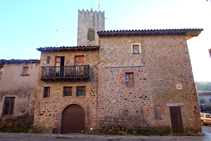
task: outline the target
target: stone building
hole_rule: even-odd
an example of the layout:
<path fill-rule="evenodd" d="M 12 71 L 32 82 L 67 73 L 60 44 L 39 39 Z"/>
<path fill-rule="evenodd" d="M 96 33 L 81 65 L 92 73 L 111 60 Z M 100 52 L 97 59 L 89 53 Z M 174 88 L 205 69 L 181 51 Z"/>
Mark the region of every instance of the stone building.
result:
<path fill-rule="evenodd" d="M 33 115 L 34 113 L 34 106 L 36 93 L 36 89 L 38 74 L 39 64 L 39 60 L 0 60 L 0 69 L 1 73 L 0 82 L 0 117 L 8 118 L 13 117 L 17 117 L 23 115 Z"/>
<path fill-rule="evenodd" d="M 187 44 L 187 40 L 195 36 L 199 35 L 202 29 L 166 29 L 164 30 L 133 30 L 99 31 L 98 34 L 100 42 L 98 69 L 98 128 L 102 130 L 112 126 L 120 125 L 129 129 L 134 129 L 134 127 L 139 127 L 164 128 L 168 129 L 169 128 L 174 132 L 184 131 L 189 129 L 197 131 L 201 130 L 198 101 L 191 67 Z"/>
<path fill-rule="evenodd" d="M 34 117 L 35 119 L 33 123 L 39 127 L 49 130 L 50 133 L 52 130 L 63 133 L 76 132 L 84 132 L 89 130 L 87 128 L 96 127 L 97 113 L 97 89 L 98 71 L 97 67 L 98 63 L 99 46 L 77 46 L 75 47 L 47 48 L 38 48 L 39 51 L 41 51 L 41 67 L 39 71 L 39 78 L 37 86 L 36 108 Z M 69 120 L 75 121 L 70 123 Z"/>
<path fill-rule="evenodd" d="M 53 48 L 52 47 L 44 48 L 38 48 L 37 50 L 41 51 L 41 67 L 39 71 L 39 78 L 37 88 L 36 106 L 34 119 L 34 124 L 39 128 L 48 130 L 49 132 L 68 133 L 88 132 L 90 128 L 96 128 L 97 124 L 97 102 L 98 72 L 99 46 L 98 40 L 97 31 L 104 30 L 105 26 L 104 21 L 104 12 L 98 12 L 79 10 L 78 13 L 78 33 L 77 42 L 78 46 Z M 69 122 L 71 120 L 74 122 Z"/>
<path fill-rule="evenodd" d="M 50 133 L 91 133 L 95 132 L 124 134 L 128 132 L 136 133 L 139 129 L 149 129 L 170 130 L 174 133 L 183 132 L 188 130 L 201 132 L 198 100 L 195 87 L 187 44 L 187 40 L 200 34 L 203 29 L 174 29 L 152 30 L 121 30 L 105 31 L 105 17 L 104 12 L 78 10 L 78 29 L 77 46 L 57 47 L 41 47 L 36 50 L 41 51 L 40 62 L 40 67 L 36 64 L 23 62 L 23 63 L 14 64 L 13 70 L 15 75 L 20 72 L 16 71 L 21 67 L 24 71 L 27 63 L 29 76 L 21 75 L 21 82 L 13 87 L 18 91 L 26 82 L 27 90 L 36 87 L 36 94 L 34 116 L 34 126 L 37 130 Z M 15 83 L 19 82 L 16 77 L 12 77 L 7 70 L 11 64 L 5 64 L 3 68 L 0 62 L 0 73 L 3 72 L 0 83 L 5 89 L 3 93 L 0 90 L 1 101 L 6 95 L 5 91 L 12 90 L 5 84 L 11 80 Z M 30 107 L 31 97 L 28 97 L 29 92 L 23 93 L 12 94 L 7 97 L 15 97 L 15 105 L 19 97 L 29 99 L 21 103 L 19 107 L 14 106 L 15 115 L 18 115 L 22 105 Z M 35 75 L 31 81 L 31 68 L 34 68 Z M 0 101 L 0 108 L 3 104 Z"/>
<path fill-rule="evenodd" d="M 202 29 L 176 29 L 154 30 L 125 30 L 104 31 L 104 12 L 98 12 L 78 10 L 78 46 L 70 47 L 52 47 L 38 48 L 37 50 L 41 51 L 41 67 L 39 71 L 39 76 L 37 88 L 36 106 L 35 113 L 35 125 L 50 132 L 67 133 L 83 132 L 87 133 L 94 129 L 100 131 L 113 130 L 118 130 L 118 128 L 125 128 L 128 130 L 135 130 L 146 127 L 150 128 L 171 129 L 174 133 L 189 130 L 201 131 L 199 108 L 187 45 L 187 40 L 191 38 L 199 35 Z"/>
<path fill-rule="evenodd" d="M 78 10 L 78 28 L 77 45 L 79 46 L 83 46 L 98 45 L 98 38 L 97 31 L 105 30 L 105 17 L 104 12 L 99 11 L 99 12 L 96 11 L 92 11 L 92 8 L 91 11 Z"/>

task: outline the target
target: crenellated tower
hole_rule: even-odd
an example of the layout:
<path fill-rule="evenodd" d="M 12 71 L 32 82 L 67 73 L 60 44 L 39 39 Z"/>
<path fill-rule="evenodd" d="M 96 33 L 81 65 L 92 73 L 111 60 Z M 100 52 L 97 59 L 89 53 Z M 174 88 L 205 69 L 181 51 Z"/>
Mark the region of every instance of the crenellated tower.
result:
<path fill-rule="evenodd" d="M 88 46 L 99 45 L 98 37 L 97 32 L 98 31 L 105 30 L 105 16 L 104 12 L 98 11 L 100 12 L 94 11 L 93 12 L 91 8 L 91 11 L 78 10 L 78 27 L 77 44 L 79 46 Z"/>

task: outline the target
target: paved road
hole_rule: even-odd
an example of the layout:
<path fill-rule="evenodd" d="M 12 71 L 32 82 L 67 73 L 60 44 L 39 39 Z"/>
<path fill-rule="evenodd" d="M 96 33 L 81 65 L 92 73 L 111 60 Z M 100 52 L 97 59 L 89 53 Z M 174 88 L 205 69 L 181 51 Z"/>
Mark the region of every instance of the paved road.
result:
<path fill-rule="evenodd" d="M 73 134 L 66 135 L 56 134 L 25 134 L 5 133 L 0 133 L 0 141 L 173 141 L 211 141 L 211 126 L 203 126 L 203 134 L 204 132 L 205 136 L 196 136 L 198 137 L 192 136 L 148 136 L 103 136 L 87 135 Z"/>

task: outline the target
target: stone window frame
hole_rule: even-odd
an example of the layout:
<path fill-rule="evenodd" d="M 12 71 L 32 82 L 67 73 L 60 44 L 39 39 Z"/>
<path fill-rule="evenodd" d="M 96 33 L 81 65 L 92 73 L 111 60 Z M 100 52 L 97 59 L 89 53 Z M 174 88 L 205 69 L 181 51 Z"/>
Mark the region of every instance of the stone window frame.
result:
<path fill-rule="evenodd" d="M 29 76 L 29 67 L 28 66 L 24 66 L 23 65 L 22 70 L 21 76 Z"/>
<path fill-rule="evenodd" d="M 132 54 L 140 54 L 141 52 L 141 43 L 132 43 L 131 46 L 131 50 Z M 134 49 L 133 51 L 134 46 L 139 46 L 139 49 L 138 53 L 134 53 Z"/>
<path fill-rule="evenodd" d="M 50 96 L 50 86 L 45 86 L 43 89 L 43 98 L 49 98 Z M 47 96 L 46 94 L 47 92 Z M 48 90 L 47 91 L 47 89 L 48 89 Z"/>
<path fill-rule="evenodd" d="M 95 36 L 95 32 L 94 28 L 89 28 L 87 32 L 87 41 L 95 41 L 96 37 Z M 92 40 L 90 40 L 89 36 L 89 32 L 92 31 L 94 32 L 94 39 Z"/>
<path fill-rule="evenodd" d="M 4 102 L 2 108 L 2 117 L 5 116 L 13 116 L 14 114 L 15 100 L 15 96 L 5 96 L 4 98 Z M 10 100 L 9 105 L 8 114 L 5 114 L 5 109 L 6 103 L 5 103 L 7 98 L 9 98 Z M 13 104 L 11 100 L 12 98 L 13 100 Z M 12 109 L 12 114 L 11 111 L 11 107 Z"/>
<path fill-rule="evenodd" d="M 63 97 L 69 96 L 73 96 L 73 87 L 71 86 L 63 86 Z M 65 95 L 65 88 L 71 88 L 71 95 Z"/>

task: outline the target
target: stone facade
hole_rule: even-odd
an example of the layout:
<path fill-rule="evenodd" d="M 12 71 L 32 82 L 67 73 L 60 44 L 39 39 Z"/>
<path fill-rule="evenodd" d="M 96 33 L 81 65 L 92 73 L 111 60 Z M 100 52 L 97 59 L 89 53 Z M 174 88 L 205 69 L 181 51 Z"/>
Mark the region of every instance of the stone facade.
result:
<path fill-rule="evenodd" d="M 72 47 L 56 47 L 38 48 L 37 50 L 41 51 L 40 64 L 33 64 L 29 63 L 25 64 L 5 64 L 0 82 L 0 113 L 2 113 L 3 99 L 7 96 L 15 97 L 14 115 L 21 115 L 31 111 L 36 90 L 35 108 L 34 113 L 34 128 L 36 131 L 52 133 L 63 133 L 63 117 L 70 117 L 73 115 L 69 114 L 65 114 L 68 108 L 72 106 L 79 107 L 84 111 L 85 120 L 85 133 L 105 132 L 109 132 L 121 134 L 144 132 L 146 128 L 151 133 L 154 129 L 170 133 L 175 119 L 181 114 L 180 124 L 182 128 L 177 130 L 188 131 L 201 132 L 199 108 L 187 44 L 187 40 L 195 36 L 199 35 L 202 29 L 154 30 L 99 31 L 105 29 L 104 12 L 98 12 L 78 10 L 78 35 L 77 42 L 78 46 Z M 76 68 L 83 65 L 89 65 L 89 72 L 88 77 L 84 74 L 76 75 Z M 85 95 L 81 96 L 77 94 L 77 87 L 85 85 Z M 71 87 L 72 96 L 64 96 L 64 87 Z M 29 69 L 29 75 L 20 75 L 22 69 L 26 64 Z M 67 67 L 73 67 L 71 75 L 65 75 Z M 94 31 L 94 39 L 92 42 L 93 36 L 93 32 L 87 33 L 91 30 Z M 78 58 L 83 64 L 76 63 Z M 174 108 L 178 110 L 175 117 Z M 67 122 L 76 122 L 77 118 L 71 121 Z M 91 36 L 90 40 L 87 39 L 90 34 Z M 83 59 L 80 60 L 81 55 Z M 58 64 L 58 57 L 60 60 Z M 83 130 L 78 132 L 84 132 Z"/>
<path fill-rule="evenodd" d="M 98 112 L 99 130 L 114 125 L 119 124 L 128 128 L 132 129 L 136 126 L 141 127 L 164 127 L 171 128 L 171 123 L 170 110 L 167 103 L 181 103 L 185 106 L 181 107 L 183 125 L 185 130 L 190 129 L 200 131 L 201 129 L 199 112 L 199 108 L 195 86 L 192 73 L 190 60 L 185 36 L 148 36 L 137 37 L 131 36 L 129 37 L 100 37 L 100 46 L 98 68 L 99 77 L 98 78 Z M 125 72 L 133 72 L 134 76 L 134 85 L 130 86 L 126 85 L 125 80 Z M 131 43 L 141 43 L 141 53 L 137 54 L 133 54 L 131 50 Z M 154 108 L 160 108 L 161 119 L 155 120 Z M 177 84 L 182 85 L 182 89 L 176 89 Z M 128 112 L 128 116 L 123 115 L 126 109 Z M 131 117 L 136 119 L 132 120 L 131 121 Z"/>
<path fill-rule="evenodd" d="M 90 79 L 85 81 L 81 80 L 61 81 L 44 81 L 40 80 L 41 74 L 39 76 L 37 87 L 36 107 L 35 112 L 34 119 L 34 125 L 41 129 L 45 129 L 49 132 L 52 132 L 53 130 L 57 130 L 57 134 L 61 132 L 62 113 L 67 106 L 74 104 L 81 106 L 85 112 L 85 131 L 89 131 L 87 129 L 96 127 L 97 119 L 97 81 L 98 71 L 97 67 L 98 59 L 98 51 L 68 51 L 64 52 L 41 52 L 41 66 L 54 66 L 55 62 L 55 56 L 62 56 L 65 58 L 64 65 L 67 66 L 74 66 L 74 60 L 75 56 L 79 56 L 84 55 L 84 65 L 90 65 Z M 86 92 L 85 96 L 76 96 L 76 86 L 86 86 Z M 72 96 L 63 96 L 63 86 L 72 86 Z M 46 98 L 43 98 L 43 90 L 46 86 L 50 87 L 50 97 Z M 47 56 L 50 56 L 50 60 L 49 64 L 46 63 Z M 41 73 L 41 69 L 38 71 Z"/>
<path fill-rule="evenodd" d="M 90 11 L 78 10 L 78 28 L 77 45 L 80 46 L 88 46 L 99 45 L 98 40 L 97 30 L 98 31 L 105 30 L 105 13 L 100 11 L 99 12 L 95 11 Z M 87 39 L 89 30 L 94 30 L 95 34 L 95 39 L 94 41 L 90 41 Z"/>
<path fill-rule="evenodd" d="M 33 115 L 34 113 L 34 108 L 36 92 L 37 79 L 38 75 L 39 65 L 39 59 L 34 62 L 33 62 L 26 60 L 6 60 L 1 61 L 0 59 L 0 64 L 3 65 L 3 71 L 2 76 L 0 80 L 0 116 L 5 118 L 21 116 L 22 115 Z M 13 97 L 15 98 L 14 103 L 13 115 L 3 115 L 3 111 L 4 103 L 6 97 Z M 23 74 L 23 67 L 28 67 L 28 74 Z"/>

